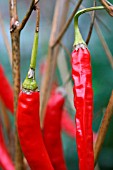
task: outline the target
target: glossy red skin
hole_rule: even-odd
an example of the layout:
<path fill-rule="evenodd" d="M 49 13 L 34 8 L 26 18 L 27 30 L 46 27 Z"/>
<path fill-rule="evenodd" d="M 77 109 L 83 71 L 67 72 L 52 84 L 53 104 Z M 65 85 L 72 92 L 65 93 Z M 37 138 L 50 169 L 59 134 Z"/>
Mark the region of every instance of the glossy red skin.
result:
<path fill-rule="evenodd" d="M 0 65 L 0 96 L 2 99 L 6 107 L 10 110 L 12 114 L 14 113 L 13 102 L 14 100 L 13 95 L 13 91 L 11 86 L 4 72 L 2 65 Z"/>
<path fill-rule="evenodd" d="M 2 129 L 0 125 L 0 167 L 4 169 L 2 170 L 14 170 L 15 169 L 10 156 L 9 154 L 6 146 L 5 143 L 3 136 Z"/>
<path fill-rule="evenodd" d="M 53 170 L 49 157 L 45 148 L 44 143 L 42 137 L 40 126 L 39 117 L 39 92 L 32 92 L 29 94 L 27 94 L 21 91 L 19 95 L 18 103 L 17 116 L 17 128 L 20 142 L 23 153 L 26 158 L 31 169 L 32 170 Z"/>
<path fill-rule="evenodd" d="M 82 49 L 82 48 L 79 47 L 77 51 L 76 48 L 72 53 L 72 77 L 74 82 L 74 86 L 73 90 L 74 94 L 74 103 L 76 110 L 75 123 L 76 121 L 76 140 L 78 153 L 79 161 L 79 169 L 82 170 L 94 170 L 94 162 L 93 143 L 93 134 L 92 130 L 93 102 L 93 98 L 92 79 L 92 72 L 91 67 L 90 54 L 87 48 Z"/>
<path fill-rule="evenodd" d="M 47 106 L 46 113 L 44 121 L 44 127 L 43 132 L 44 142 L 48 153 L 53 166 L 54 170 L 67 170 L 64 158 L 62 145 L 61 134 L 61 125 L 62 111 L 65 100 L 61 93 L 55 92 L 53 92 L 48 102 Z"/>
<path fill-rule="evenodd" d="M 70 136 L 70 137 L 75 139 L 76 135 L 76 129 L 74 120 L 72 119 L 66 108 L 64 108 L 62 115 L 61 126 L 62 130 L 69 136 Z M 97 137 L 98 134 L 94 132 L 93 133 L 93 141 L 95 144 Z"/>

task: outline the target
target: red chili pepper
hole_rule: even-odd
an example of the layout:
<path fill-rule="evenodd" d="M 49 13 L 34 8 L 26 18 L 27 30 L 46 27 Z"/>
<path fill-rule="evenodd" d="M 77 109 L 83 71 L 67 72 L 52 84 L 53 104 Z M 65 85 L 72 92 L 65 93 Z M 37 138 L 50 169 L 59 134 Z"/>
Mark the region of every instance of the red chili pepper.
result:
<path fill-rule="evenodd" d="M 78 27 L 78 18 L 81 13 L 83 13 L 83 9 L 82 11 L 77 12 L 74 19 L 75 29 L 75 35 L 74 50 L 72 53 L 72 76 L 74 83 L 73 91 L 74 93 L 74 103 L 76 110 L 75 120 L 76 124 L 76 140 L 78 153 L 79 161 L 79 169 L 82 170 L 94 170 L 94 162 L 93 143 L 93 135 L 92 126 L 93 106 L 93 98 L 92 79 L 92 71 L 91 67 L 90 54 L 88 50 L 84 41 L 83 40 Z"/>
<path fill-rule="evenodd" d="M 92 76 L 90 60 L 90 54 L 87 48 L 84 45 L 84 48 L 80 47 L 79 46 L 77 50 L 76 47 L 72 54 L 72 75 L 74 82 L 74 102 L 76 109 L 76 119 L 75 117 L 76 123 L 76 136 L 78 151 L 79 158 L 80 164 L 80 170 L 84 170 L 82 169 L 89 170 L 87 169 L 93 170 L 94 168 L 94 164 L 93 145 L 93 141 L 92 122 L 93 102 L 93 97 L 92 80 Z"/>
<path fill-rule="evenodd" d="M 14 170 L 15 169 L 10 156 L 9 154 L 6 146 L 5 143 L 3 136 L 1 124 L 0 127 L 0 167 L 4 169 L 2 170 Z"/>
<path fill-rule="evenodd" d="M 92 71 L 90 57 L 90 53 L 87 48 L 85 43 L 82 38 L 81 34 L 78 27 L 78 17 L 82 14 L 89 11 L 96 10 L 105 9 L 103 8 L 105 7 L 101 6 L 99 7 L 95 7 L 84 9 L 80 11 L 78 11 L 75 15 L 74 21 L 75 27 L 75 35 L 74 50 L 72 53 L 72 77 L 74 82 L 74 86 L 73 90 L 74 94 L 74 103 L 76 110 L 76 114 L 75 118 L 76 124 L 76 137 L 77 147 L 79 159 L 79 169 L 82 170 L 94 170 L 94 162 L 93 143 L 93 135 L 92 126 L 93 106 L 93 98 L 92 79 Z"/>
<path fill-rule="evenodd" d="M 0 65 L 0 96 L 2 99 L 5 105 L 11 112 L 13 115 L 14 110 L 13 105 L 14 98 L 13 97 L 13 91 L 11 86 L 7 78 L 4 73 L 4 71 L 2 65 Z"/>
<path fill-rule="evenodd" d="M 46 113 L 44 121 L 44 126 L 43 133 L 45 145 L 51 161 L 54 168 L 54 170 L 65 170 L 67 169 L 66 166 L 63 154 L 62 144 L 61 135 L 61 125 L 62 111 L 65 100 L 65 99 L 62 92 L 55 90 L 52 94 L 50 98 L 47 106 Z"/>
<path fill-rule="evenodd" d="M 44 145 L 40 128 L 39 115 L 39 92 L 34 91 L 34 92 L 32 91 L 28 93 L 23 91 L 21 91 L 19 97 L 18 103 L 17 118 L 17 123 L 19 138 L 22 149 L 23 152 L 28 162 L 31 169 L 34 170 L 39 170 L 37 169 L 44 170 L 53 170 L 47 153 Z"/>
<path fill-rule="evenodd" d="M 53 170 L 53 168 L 52 166 L 43 141 L 40 127 L 39 116 L 39 104 L 40 106 L 39 99 L 39 93 L 37 90 L 37 85 L 35 79 L 36 58 L 37 53 L 38 37 L 38 29 L 36 29 L 32 53 L 30 67 L 28 74 L 23 84 L 23 88 L 21 92 L 20 93 L 18 101 L 17 118 L 17 128 L 20 142 L 22 150 L 27 160 L 29 165 L 32 170 Z M 39 16 L 39 10 L 38 12 L 38 18 Z"/>

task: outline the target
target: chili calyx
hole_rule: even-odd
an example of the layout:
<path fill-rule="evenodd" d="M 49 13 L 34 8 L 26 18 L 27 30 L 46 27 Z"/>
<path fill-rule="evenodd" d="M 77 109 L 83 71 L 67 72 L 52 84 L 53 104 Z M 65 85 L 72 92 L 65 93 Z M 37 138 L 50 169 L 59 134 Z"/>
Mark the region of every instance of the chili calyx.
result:
<path fill-rule="evenodd" d="M 38 88 L 35 78 L 35 70 L 31 68 L 30 68 L 28 72 L 28 74 L 26 78 L 23 83 L 22 87 L 24 87 L 22 88 L 30 91 L 31 89 L 31 91 L 35 91 L 37 88 L 38 90 Z"/>
<path fill-rule="evenodd" d="M 76 44 L 78 45 L 74 46 L 74 50 L 77 50 L 75 51 L 79 50 L 79 48 L 83 49 L 87 48 L 87 45 L 84 43 L 80 43 L 82 44 Z"/>

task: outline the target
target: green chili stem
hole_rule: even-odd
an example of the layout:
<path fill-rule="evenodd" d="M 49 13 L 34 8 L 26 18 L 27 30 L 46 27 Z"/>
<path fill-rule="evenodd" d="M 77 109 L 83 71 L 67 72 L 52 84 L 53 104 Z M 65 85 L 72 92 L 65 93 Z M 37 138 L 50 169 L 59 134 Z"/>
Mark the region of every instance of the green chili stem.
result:
<path fill-rule="evenodd" d="M 31 90 L 33 91 L 37 89 L 38 86 L 37 85 L 35 78 L 36 61 L 37 57 L 37 51 L 38 43 L 39 29 L 40 12 L 39 8 L 35 10 L 37 10 L 37 17 L 36 28 L 35 32 L 33 45 L 31 57 L 30 66 L 28 73 L 23 83 L 23 86 L 22 86 L 24 89 Z"/>
<path fill-rule="evenodd" d="M 34 69 L 35 71 L 36 65 L 37 51 L 38 43 L 38 32 L 35 32 L 33 45 L 31 57 L 30 68 Z"/>
<path fill-rule="evenodd" d="M 79 44 L 85 44 L 86 46 L 86 44 L 83 39 L 78 26 L 78 19 L 81 14 L 95 10 L 101 10 L 106 8 L 103 6 L 97 6 L 95 7 L 87 8 L 80 10 L 75 14 L 74 19 L 74 23 L 75 33 L 75 37 L 74 46 L 78 45 Z"/>

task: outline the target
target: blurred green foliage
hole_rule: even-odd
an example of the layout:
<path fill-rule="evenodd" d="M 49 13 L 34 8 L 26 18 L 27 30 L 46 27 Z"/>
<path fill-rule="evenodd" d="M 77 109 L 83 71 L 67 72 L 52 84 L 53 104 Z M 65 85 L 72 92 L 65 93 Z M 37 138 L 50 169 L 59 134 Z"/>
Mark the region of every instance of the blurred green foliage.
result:
<path fill-rule="evenodd" d="M 88 48 L 91 52 L 92 60 L 93 83 L 94 95 L 94 114 L 93 129 L 97 132 L 103 115 L 112 91 L 113 87 L 113 71 L 100 41 L 94 27 Z M 48 46 L 49 39 L 51 30 L 52 19 L 54 11 L 55 1 L 53 0 L 44 0 L 40 2 L 41 16 L 40 29 L 39 42 L 37 68 L 37 79 L 39 83 L 39 88 L 40 86 L 41 78 L 39 72 L 39 68 L 40 64 L 45 58 L 47 54 Z M 29 65 L 32 46 L 34 32 L 35 24 L 35 17 L 34 13 L 33 13 L 24 30 L 22 31 L 20 44 L 21 50 L 21 69 L 20 67 L 21 75 L 21 81 L 23 81 L 27 72 Z M 106 137 L 102 150 L 99 157 L 99 164 L 100 170 L 112 170 L 113 168 L 113 136 L 113 120 L 112 118 Z M 65 134 L 62 135 L 65 157 L 68 169 L 71 170 L 78 169 L 78 162 L 75 139 L 71 139 Z M 104 11 L 99 11 L 95 13 L 103 22 L 103 23 L 99 20 L 97 20 L 98 24 L 100 27 L 106 41 L 112 54 L 113 54 L 113 36 L 112 25 L 113 19 Z M 1 29 L 0 31 L 0 62 L 3 66 L 6 74 L 12 85 L 13 84 L 12 79 L 12 72 L 6 49 L 4 42 L 2 38 Z M 10 43 L 9 22 L 9 9 L 7 0 L 0 0 L 0 10 L 2 14 L 9 43 Z M 74 36 L 73 21 L 70 26 L 63 39 L 63 43 L 69 50 L 71 53 L 73 46 Z M 90 18 L 88 14 L 84 14 L 79 21 L 80 29 L 85 40 L 86 39 L 90 23 Z M 26 12 L 30 4 L 30 0 L 25 0 L 21 1 L 18 1 L 18 12 L 20 21 L 21 21 Z M 94 2 L 89 0 L 84 0 L 83 3 L 84 6 L 91 6 Z M 74 9 L 74 3 L 70 2 L 70 7 L 68 17 Z M 68 64 L 69 71 L 70 69 L 71 71 L 69 59 L 65 53 Z M 14 124 L 13 116 L 10 116 L 12 123 Z M 99 1 L 96 2 L 99 4 Z M 60 76 L 57 77 L 60 79 Z"/>

